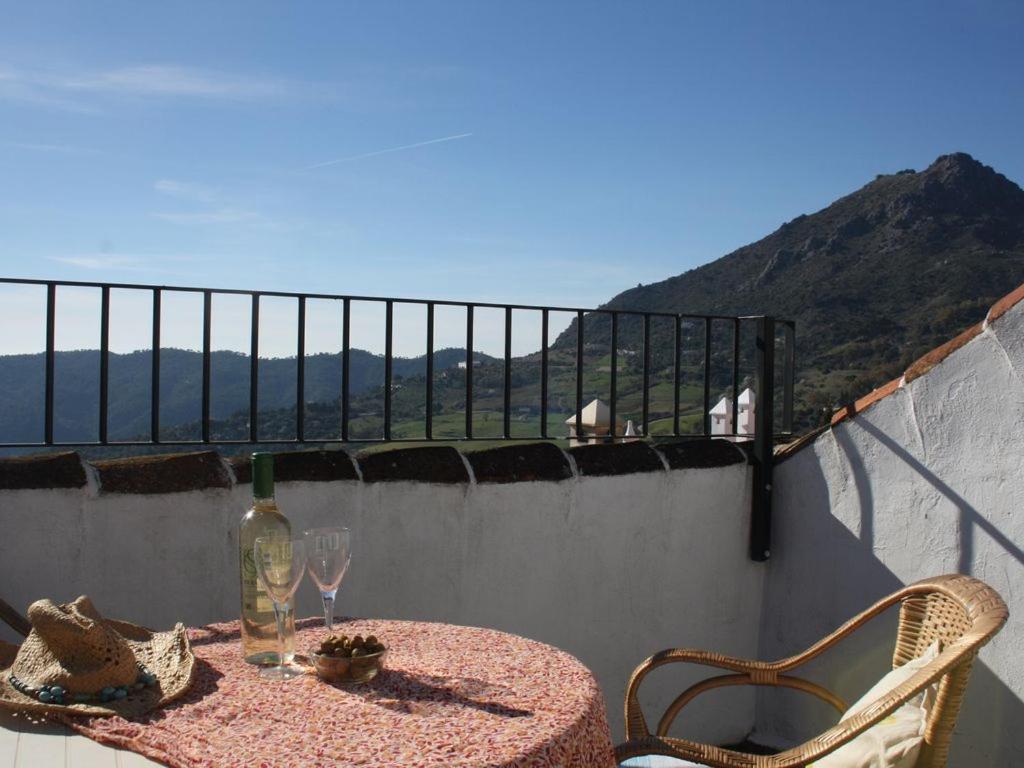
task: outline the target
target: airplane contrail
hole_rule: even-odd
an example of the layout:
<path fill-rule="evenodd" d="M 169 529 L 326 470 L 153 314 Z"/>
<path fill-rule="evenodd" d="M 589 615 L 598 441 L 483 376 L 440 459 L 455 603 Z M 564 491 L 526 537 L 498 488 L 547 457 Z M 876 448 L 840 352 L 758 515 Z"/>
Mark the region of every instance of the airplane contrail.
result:
<path fill-rule="evenodd" d="M 310 170 L 330 166 L 336 164 L 404 150 L 471 137 L 474 133 L 464 133 L 415 143 L 411 144 L 374 151 L 318 163 L 307 167 L 303 170 Z"/>

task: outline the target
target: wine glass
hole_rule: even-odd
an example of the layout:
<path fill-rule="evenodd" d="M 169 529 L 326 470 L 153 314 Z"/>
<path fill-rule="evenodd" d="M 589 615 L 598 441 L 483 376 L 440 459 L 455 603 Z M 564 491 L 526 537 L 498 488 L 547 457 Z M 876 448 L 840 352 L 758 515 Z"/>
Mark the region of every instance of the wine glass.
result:
<path fill-rule="evenodd" d="M 351 543 L 349 529 L 342 527 L 325 527 L 305 531 L 306 553 L 306 563 L 310 574 L 320 591 L 324 606 L 325 625 L 327 634 L 331 634 L 333 626 L 333 615 L 336 592 L 349 566 L 351 555 Z"/>
<path fill-rule="evenodd" d="M 279 535 L 255 538 L 254 554 L 257 576 L 273 603 L 277 629 L 279 653 L 279 665 L 263 668 L 260 675 L 267 679 L 288 680 L 304 673 L 302 667 L 287 662 L 285 655 L 285 623 L 287 602 L 294 594 L 305 571 L 305 539 Z"/>

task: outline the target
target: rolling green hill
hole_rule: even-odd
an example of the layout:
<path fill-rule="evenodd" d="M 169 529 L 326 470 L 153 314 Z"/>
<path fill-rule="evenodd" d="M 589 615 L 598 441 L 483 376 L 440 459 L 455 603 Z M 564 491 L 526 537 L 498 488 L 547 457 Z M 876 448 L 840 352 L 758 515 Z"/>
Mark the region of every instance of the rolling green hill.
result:
<path fill-rule="evenodd" d="M 60 351 L 55 354 L 55 439 L 59 441 L 95 441 L 98 420 L 99 358 L 98 350 Z M 43 354 L 0 356 L 0 442 L 25 442 L 42 440 L 45 376 Z M 149 438 L 151 390 L 151 353 L 147 350 L 109 356 L 109 435 L 114 440 Z M 164 347 L 161 351 L 160 412 L 162 436 L 167 439 L 196 439 L 201 410 L 202 355 L 197 352 Z M 223 420 L 249 408 L 249 356 L 225 350 L 211 353 L 211 418 Z M 259 360 L 259 410 L 270 412 L 295 406 L 295 358 L 272 358 Z M 342 375 L 341 355 L 320 354 L 307 356 L 305 363 L 305 400 L 312 402 L 329 402 L 340 398 Z M 351 352 L 350 388 L 354 396 L 381 387 L 384 377 L 384 358 L 355 348 Z M 422 357 L 394 359 L 395 376 L 422 376 L 427 360 Z M 445 369 L 466 358 L 464 350 L 446 349 L 435 351 L 435 367 Z M 231 436 L 240 438 L 247 428 Z"/>

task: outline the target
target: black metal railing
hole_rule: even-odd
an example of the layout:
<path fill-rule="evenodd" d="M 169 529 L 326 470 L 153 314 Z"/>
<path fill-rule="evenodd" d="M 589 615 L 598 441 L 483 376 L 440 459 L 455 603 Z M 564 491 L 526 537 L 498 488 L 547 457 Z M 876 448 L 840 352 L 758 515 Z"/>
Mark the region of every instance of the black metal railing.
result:
<path fill-rule="evenodd" d="M 759 418 L 756 431 L 770 439 L 793 432 L 794 323 L 761 316 L 749 317 L 577 308 L 328 294 L 0 278 L 0 284 L 38 286 L 46 291 L 45 330 L 45 394 L 43 441 L 8 441 L 0 434 L 0 447 L 115 445 L 375 442 L 392 440 L 393 415 L 394 309 L 396 304 L 425 306 L 425 328 L 426 356 L 424 436 L 401 438 L 405 441 L 500 439 L 552 439 L 570 436 L 549 434 L 550 315 L 554 312 L 575 314 L 575 424 L 582 425 L 585 364 L 585 323 L 601 316 L 610 320 L 609 410 L 611 426 L 618 423 L 619 346 L 623 320 L 639 318 L 642 340 L 640 436 L 649 436 L 650 397 L 652 368 L 651 320 L 672 321 L 674 345 L 671 368 L 673 383 L 672 437 L 696 436 L 680 431 L 680 392 L 682 380 L 682 323 L 703 325 L 703 428 L 696 435 L 711 435 L 713 322 L 732 324 L 731 375 L 732 435 L 741 436 L 739 427 L 740 357 L 741 322 L 752 321 L 756 324 L 757 368 L 754 387 Z M 92 288 L 100 291 L 99 388 L 98 440 L 91 441 L 54 440 L 54 411 L 57 302 L 58 288 Z M 150 292 L 152 308 L 150 432 L 149 439 L 111 440 L 108 432 L 111 289 Z M 161 440 L 160 409 L 162 298 L 169 292 L 202 295 L 202 363 L 200 440 Z M 251 305 L 248 435 L 245 439 L 219 439 L 211 435 L 211 354 L 212 298 L 221 295 L 249 296 Z M 297 306 L 295 427 L 294 438 L 261 438 L 259 428 L 260 300 L 269 297 L 295 300 Z M 312 437 L 305 434 L 306 305 L 309 299 L 341 302 L 341 370 L 340 421 L 336 435 Z M 383 427 L 379 437 L 370 438 L 351 435 L 351 312 L 354 301 L 384 305 L 384 340 Z M 435 311 L 438 306 L 465 309 L 465 426 L 463 436 L 434 435 L 434 371 Z M 478 437 L 474 432 L 474 311 L 480 309 L 504 311 L 502 435 Z M 512 435 L 512 330 L 514 309 L 541 313 L 539 430 L 533 435 Z M 782 408 L 777 415 L 773 407 L 774 374 L 764 366 L 774 366 L 777 328 L 783 333 Z"/>

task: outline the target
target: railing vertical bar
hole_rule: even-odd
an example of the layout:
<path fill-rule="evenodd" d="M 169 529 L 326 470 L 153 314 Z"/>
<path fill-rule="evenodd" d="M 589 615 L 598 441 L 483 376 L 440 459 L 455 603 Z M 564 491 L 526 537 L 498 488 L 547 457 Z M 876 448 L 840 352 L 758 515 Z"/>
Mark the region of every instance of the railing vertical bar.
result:
<path fill-rule="evenodd" d="M 704 349 L 703 412 L 703 423 L 704 427 L 703 431 L 705 436 L 710 435 L 711 420 L 710 413 L 711 359 L 712 319 L 708 316 L 705 320 Z"/>
<path fill-rule="evenodd" d="M 391 440 L 393 360 L 393 301 L 387 300 L 385 304 L 385 371 L 384 394 L 384 407 L 383 411 L 384 427 L 383 433 L 385 440 Z"/>
<path fill-rule="evenodd" d="M 110 304 L 110 286 L 104 286 L 101 291 L 100 360 L 99 405 L 99 442 L 106 445 L 108 441 L 108 401 L 109 379 L 109 326 Z"/>
<path fill-rule="evenodd" d="M 541 350 L 541 380 L 540 384 L 541 390 L 540 416 L 541 420 L 541 438 L 548 438 L 548 377 L 549 353 L 548 349 L 549 343 L 549 309 L 542 309 Z"/>
<path fill-rule="evenodd" d="M 254 443 L 258 442 L 258 416 L 259 348 L 260 304 L 260 296 L 257 292 L 251 295 L 250 363 L 249 424 L 250 441 Z"/>
<path fill-rule="evenodd" d="M 351 304 L 350 299 L 345 298 L 343 302 L 342 356 L 342 382 L 341 405 L 341 437 L 343 442 L 347 442 L 349 438 L 350 396 L 350 346 Z"/>
<path fill-rule="evenodd" d="M 425 424 L 425 436 L 428 440 L 433 438 L 433 390 L 434 368 L 434 322 L 435 306 L 433 302 L 428 302 L 427 307 L 426 332 L 426 401 Z"/>
<path fill-rule="evenodd" d="M 618 351 L 618 321 L 619 317 L 617 312 L 612 312 L 611 319 L 611 344 L 609 408 L 610 431 L 611 441 L 614 442 L 617 434 L 617 401 L 618 397 L 617 386 Z"/>
<path fill-rule="evenodd" d="M 783 395 L 782 428 L 785 433 L 791 434 L 793 430 L 794 384 L 795 372 L 795 325 L 793 321 L 789 321 L 784 324 L 785 343 L 783 375 Z"/>
<path fill-rule="evenodd" d="M 757 321 L 756 344 L 757 372 L 755 426 L 753 449 L 753 467 L 752 512 L 750 532 L 750 556 L 753 561 L 764 561 L 770 557 L 771 539 L 773 454 L 774 448 L 773 423 L 774 344 L 775 338 L 774 318 L 761 316 Z"/>
<path fill-rule="evenodd" d="M 305 367 L 306 304 L 306 296 L 299 296 L 297 310 L 297 337 L 296 360 L 296 440 L 301 443 L 304 439 Z"/>
<path fill-rule="evenodd" d="M 741 326 L 739 318 L 735 318 L 733 324 L 733 355 L 732 378 L 732 403 L 733 425 L 733 435 L 739 435 L 739 412 L 738 408 L 739 388 L 739 367 Z"/>
<path fill-rule="evenodd" d="M 473 371 L 474 355 L 473 351 L 474 315 L 474 308 L 473 304 L 466 304 L 466 369 L 465 392 L 465 437 L 469 439 L 473 438 Z"/>
<path fill-rule="evenodd" d="M 512 356 L 512 307 L 505 307 L 504 372 L 503 415 L 503 434 L 506 439 L 511 438 L 511 408 Z"/>
<path fill-rule="evenodd" d="M 577 399 L 577 410 L 575 410 L 575 426 L 577 426 L 577 439 L 584 437 L 583 424 L 583 327 L 584 320 L 583 309 L 577 313 Z"/>
<path fill-rule="evenodd" d="M 651 365 L 650 342 L 650 338 L 651 318 L 650 314 L 644 314 L 643 327 L 643 363 L 642 384 L 643 388 L 642 397 L 642 418 L 643 422 L 642 433 L 647 438 L 650 434 L 649 420 L 650 390 L 650 369 Z"/>
<path fill-rule="evenodd" d="M 45 384 L 44 433 L 44 441 L 48 446 L 54 442 L 54 399 L 55 383 L 54 379 L 55 357 L 55 323 L 56 283 L 47 283 L 46 335 Z"/>
<path fill-rule="evenodd" d="M 211 376 L 211 339 L 212 317 L 212 292 L 208 290 L 203 290 L 203 325 L 202 370 L 202 410 L 201 439 L 204 444 L 210 442 L 210 398 Z"/>
<path fill-rule="evenodd" d="M 162 293 L 160 288 L 154 288 L 152 292 L 152 328 L 151 371 L 151 443 L 160 443 L 160 372 Z"/>
<path fill-rule="evenodd" d="M 681 317 L 676 316 L 674 323 L 674 352 L 673 357 L 674 375 L 673 398 L 673 435 L 678 437 L 680 434 L 680 397 L 681 375 Z"/>

